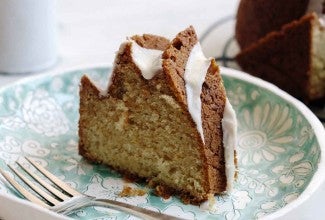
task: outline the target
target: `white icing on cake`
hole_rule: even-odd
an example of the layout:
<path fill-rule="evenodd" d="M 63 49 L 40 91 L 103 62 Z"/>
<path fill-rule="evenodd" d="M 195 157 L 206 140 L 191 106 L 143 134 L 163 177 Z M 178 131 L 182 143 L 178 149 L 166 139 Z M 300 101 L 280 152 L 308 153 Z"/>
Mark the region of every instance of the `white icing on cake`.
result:
<path fill-rule="evenodd" d="M 102 84 L 102 82 L 96 81 L 90 78 L 88 78 L 93 85 L 97 88 L 99 92 L 99 96 L 104 97 L 106 97 L 108 94 L 108 87 Z M 111 80 L 109 76 L 108 82 L 110 83 Z"/>
<path fill-rule="evenodd" d="M 201 96 L 202 86 L 204 82 L 206 74 L 212 60 L 206 58 L 203 53 L 201 47 L 198 42 L 193 48 L 188 59 L 185 69 L 185 73 L 184 75 L 186 94 L 189 113 L 191 114 L 192 118 L 196 124 L 198 130 L 201 136 L 203 143 L 204 141 L 204 137 L 202 125 L 201 112 Z"/>
<path fill-rule="evenodd" d="M 149 49 L 144 48 L 138 45 L 135 41 L 131 41 L 132 43 L 131 50 L 133 61 L 141 71 L 143 77 L 148 80 L 153 78 L 158 71 L 162 69 L 162 60 L 161 58 L 162 52 L 161 50 Z"/>
<path fill-rule="evenodd" d="M 194 122 L 196 123 L 197 129 L 204 143 L 204 138 L 201 114 L 201 98 L 202 86 L 205 80 L 206 74 L 211 62 L 211 59 L 206 58 L 203 53 L 200 45 L 198 42 L 193 48 L 186 64 L 184 77 L 188 108 Z M 234 161 L 235 156 L 234 152 L 237 140 L 236 137 L 237 122 L 235 112 L 227 98 L 222 121 L 223 137 L 223 142 L 225 151 L 225 165 L 227 181 L 227 191 L 231 190 L 234 179 L 236 169 Z M 129 41 L 132 43 L 131 51 L 133 60 L 142 73 L 142 74 L 145 79 L 152 79 L 158 71 L 162 69 L 162 62 L 161 57 L 163 51 L 143 48 L 133 41 Z"/>
<path fill-rule="evenodd" d="M 103 97 L 109 96 L 108 95 L 108 90 L 112 82 L 112 75 L 114 74 L 110 73 L 108 78 L 108 82 L 107 86 L 103 87 L 104 86 L 97 86 L 97 87 L 99 91 L 99 95 Z"/>
<path fill-rule="evenodd" d="M 198 42 L 193 48 L 191 52 L 186 66 L 184 75 L 187 99 L 189 111 L 191 115 L 204 142 L 204 138 L 201 115 L 201 96 L 202 86 L 205 80 L 206 74 L 211 62 L 211 59 L 207 59 L 204 55 L 202 51 L 201 47 Z M 232 107 L 228 99 L 226 99 L 222 122 L 223 138 L 224 151 L 225 161 L 225 165 L 227 181 L 227 191 L 232 190 L 232 184 L 234 180 L 236 168 L 234 161 L 235 157 L 234 153 L 235 147 L 237 143 L 237 121 L 235 112 Z"/>
<path fill-rule="evenodd" d="M 236 144 L 237 144 L 237 121 L 235 112 L 233 108 L 228 99 L 226 99 L 225 109 L 224 110 L 222 122 L 223 138 L 224 149 L 225 163 L 227 182 L 227 191 L 229 191 L 233 188 L 232 184 L 234 181 L 236 169 L 235 162 L 234 164 L 235 157 L 234 153 Z"/>
<path fill-rule="evenodd" d="M 325 27 L 325 14 L 319 16 L 319 21 L 321 25 L 321 26 Z"/>

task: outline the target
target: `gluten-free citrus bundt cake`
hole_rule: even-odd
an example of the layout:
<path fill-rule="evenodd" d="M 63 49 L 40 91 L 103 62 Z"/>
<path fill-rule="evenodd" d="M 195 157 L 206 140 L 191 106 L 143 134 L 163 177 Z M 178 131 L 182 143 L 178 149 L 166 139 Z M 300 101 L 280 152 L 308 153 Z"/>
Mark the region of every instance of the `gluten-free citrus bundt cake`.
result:
<path fill-rule="evenodd" d="M 251 74 L 273 83 L 298 98 L 306 102 L 319 101 L 325 99 L 325 31 L 324 8 L 325 0 L 309 0 L 295 1 L 291 0 L 284 2 L 280 0 L 241 0 L 238 9 L 236 27 L 236 39 L 242 49 L 236 57 L 236 60 L 243 70 Z"/>
<path fill-rule="evenodd" d="M 321 99 L 325 97 L 325 27 L 321 25 L 316 14 L 312 13 L 306 15 L 299 20 L 286 25 L 279 31 L 272 32 L 250 46 L 243 50 L 237 55 L 236 59 L 240 66 L 247 72 L 271 82 L 300 99 L 307 102 Z"/>
<path fill-rule="evenodd" d="M 79 153 L 88 160 L 99 163 L 103 163 L 124 174 L 146 179 L 151 187 L 155 187 L 156 193 L 163 196 L 167 193 L 180 195 L 184 202 L 198 203 L 217 193 L 221 193 L 230 189 L 236 173 L 236 158 L 235 154 L 236 134 L 236 119 L 234 111 L 226 97 L 225 91 L 218 67 L 214 60 L 205 58 L 193 28 L 189 27 L 177 35 L 171 42 L 165 38 L 152 35 L 134 36 L 121 45 L 116 57 L 112 74 L 107 90 L 99 90 L 86 75 L 82 77 L 80 91 Z"/>
<path fill-rule="evenodd" d="M 287 1 L 279 0 L 241 0 L 238 7 L 236 19 L 235 34 L 236 39 L 241 49 L 247 48 L 250 44 L 255 43 L 261 38 L 273 31 L 279 31 L 283 25 L 288 24 L 295 20 L 299 19 L 307 13 L 314 12 L 320 15 L 324 13 L 325 0 L 285 0 Z"/>

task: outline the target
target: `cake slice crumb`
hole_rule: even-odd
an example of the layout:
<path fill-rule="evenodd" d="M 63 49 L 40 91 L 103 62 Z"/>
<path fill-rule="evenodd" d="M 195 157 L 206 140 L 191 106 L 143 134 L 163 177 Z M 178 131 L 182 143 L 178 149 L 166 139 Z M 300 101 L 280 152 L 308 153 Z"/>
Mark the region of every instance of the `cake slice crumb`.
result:
<path fill-rule="evenodd" d="M 214 209 L 216 202 L 216 200 L 213 194 L 210 194 L 208 197 L 208 206 L 210 211 L 214 211 L 215 207 Z"/>
<path fill-rule="evenodd" d="M 122 190 L 119 194 L 120 197 L 127 197 L 138 196 L 142 196 L 146 194 L 147 192 L 146 190 L 138 188 L 133 188 L 129 186 L 127 186 L 125 185 Z"/>

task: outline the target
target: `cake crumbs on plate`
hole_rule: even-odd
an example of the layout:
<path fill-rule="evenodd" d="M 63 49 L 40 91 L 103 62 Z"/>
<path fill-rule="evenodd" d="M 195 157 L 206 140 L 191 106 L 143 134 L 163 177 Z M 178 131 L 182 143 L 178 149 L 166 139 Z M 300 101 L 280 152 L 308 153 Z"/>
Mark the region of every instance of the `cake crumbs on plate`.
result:
<path fill-rule="evenodd" d="M 146 190 L 138 188 L 133 188 L 129 186 L 127 186 L 125 185 L 122 190 L 119 194 L 120 197 L 127 197 L 138 196 L 142 196 L 146 194 L 147 192 Z"/>
<path fill-rule="evenodd" d="M 214 211 L 215 208 L 214 207 L 216 203 L 216 200 L 213 194 L 210 194 L 208 197 L 208 207 L 210 211 Z"/>

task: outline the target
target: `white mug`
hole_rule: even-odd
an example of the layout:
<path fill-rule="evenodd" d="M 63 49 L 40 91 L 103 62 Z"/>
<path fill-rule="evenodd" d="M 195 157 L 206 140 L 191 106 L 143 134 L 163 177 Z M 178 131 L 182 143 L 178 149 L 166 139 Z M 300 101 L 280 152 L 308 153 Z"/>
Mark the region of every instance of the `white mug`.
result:
<path fill-rule="evenodd" d="M 57 58 L 57 46 L 56 25 L 55 12 L 56 0 L 0 0 L 0 73 L 27 73 L 42 70 L 54 64 Z"/>

